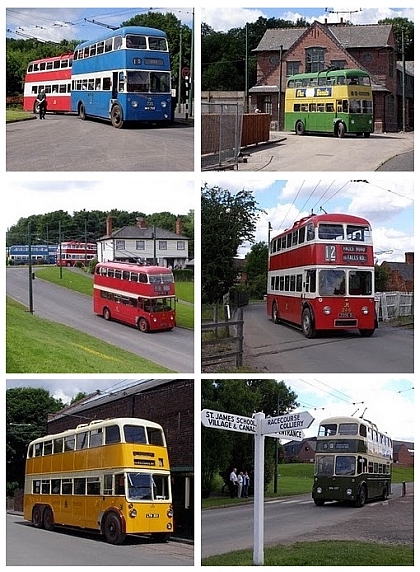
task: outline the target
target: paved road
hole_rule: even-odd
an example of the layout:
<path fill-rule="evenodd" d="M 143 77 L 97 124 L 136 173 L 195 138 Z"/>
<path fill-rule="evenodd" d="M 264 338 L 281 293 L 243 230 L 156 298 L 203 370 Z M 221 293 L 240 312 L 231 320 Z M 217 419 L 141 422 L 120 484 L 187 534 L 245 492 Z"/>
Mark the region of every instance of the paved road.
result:
<path fill-rule="evenodd" d="M 244 333 L 245 363 L 261 372 L 270 373 L 400 373 L 414 373 L 414 330 L 387 326 L 381 322 L 378 329 L 371 338 L 362 338 L 359 333 L 350 331 L 331 334 L 321 334 L 315 339 L 306 339 L 300 330 L 283 324 L 275 324 L 267 317 L 265 304 L 252 304 L 244 308 Z"/>
<path fill-rule="evenodd" d="M 33 282 L 34 315 L 69 326 L 152 361 L 173 371 L 181 373 L 192 373 L 194 369 L 193 363 L 194 349 L 194 335 L 192 331 L 176 328 L 172 331 L 143 334 L 136 329 L 126 325 L 115 322 L 107 322 L 102 318 L 94 314 L 92 310 L 92 298 L 55 285 L 37 278 Z M 6 272 L 6 294 L 24 305 L 28 306 L 28 268 L 9 267 Z"/>
<path fill-rule="evenodd" d="M 137 536 L 128 537 L 123 545 L 115 546 L 108 544 L 97 534 L 57 529 L 51 532 L 35 528 L 21 516 L 9 514 L 6 517 L 6 565 L 11 566 L 138 566 L 193 566 L 194 547 L 190 544 L 172 542 L 156 544 L 145 537 Z"/>
<path fill-rule="evenodd" d="M 57 115 L 49 114 L 44 122 L 37 119 L 6 124 L 6 171 L 69 171 L 73 172 L 110 171 L 194 171 L 194 128 L 192 124 L 184 122 L 177 122 L 168 127 L 147 125 L 116 129 L 106 122 L 91 120 L 82 121 L 75 115 Z"/>
<path fill-rule="evenodd" d="M 301 172 L 312 171 L 373 171 L 380 170 L 389 160 L 393 158 L 392 166 L 397 170 L 414 171 L 414 132 L 372 134 L 370 138 L 362 138 L 350 135 L 341 139 L 328 135 L 312 135 L 298 136 L 292 133 L 271 132 L 271 143 L 248 147 L 243 153 L 250 153 L 246 163 L 242 162 L 238 164 L 238 171 L 297 171 Z M 403 165 L 403 169 L 399 168 L 399 164 Z"/>
<path fill-rule="evenodd" d="M 264 504 L 264 544 L 288 544 L 300 541 L 327 540 L 361 540 L 414 544 L 414 484 L 407 484 L 407 496 L 401 498 L 401 485 L 392 485 L 392 494 L 388 501 L 369 502 L 361 509 L 339 503 L 328 503 L 322 507 L 316 507 L 309 494 L 268 500 Z M 253 547 L 253 527 L 254 509 L 253 502 L 217 509 L 202 510 L 202 557 Z"/>

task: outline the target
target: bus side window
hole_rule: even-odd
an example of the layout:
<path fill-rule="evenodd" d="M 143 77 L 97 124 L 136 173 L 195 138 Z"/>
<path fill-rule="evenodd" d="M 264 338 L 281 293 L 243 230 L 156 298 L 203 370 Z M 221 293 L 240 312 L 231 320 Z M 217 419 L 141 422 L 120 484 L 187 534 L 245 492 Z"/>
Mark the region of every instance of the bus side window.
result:
<path fill-rule="evenodd" d="M 343 113 L 348 113 L 349 109 L 349 105 L 348 100 L 343 100 Z"/>
<path fill-rule="evenodd" d="M 120 473 L 122 474 L 116 474 L 115 477 L 115 495 L 124 495 L 125 493 L 125 488 L 124 483 L 125 479 L 124 478 L 124 474 Z"/>

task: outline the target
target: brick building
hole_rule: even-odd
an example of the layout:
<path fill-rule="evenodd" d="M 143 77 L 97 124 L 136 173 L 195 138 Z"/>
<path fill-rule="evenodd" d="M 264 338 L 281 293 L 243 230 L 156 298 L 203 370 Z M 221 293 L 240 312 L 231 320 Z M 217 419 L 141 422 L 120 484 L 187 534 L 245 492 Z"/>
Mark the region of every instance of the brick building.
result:
<path fill-rule="evenodd" d="M 404 442 L 398 441 L 394 441 L 393 445 L 393 449 L 394 463 L 403 466 L 414 467 L 414 443 Z"/>
<path fill-rule="evenodd" d="M 414 292 L 414 252 L 407 252 L 405 255 L 405 262 L 389 262 L 385 261 L 380 264 L 388 270 L 388 277 L 385 288 L 385 291 L 390 292 L 394 291 L 401 292 Z"/>
<path fill-rule="evenodd" d="M 96 392 L 55 414 L 48 416 L 48 434 L 53 434 L 75 427 L 79 424 L 88 423 L 93 420 L 120 417 L 135 417 L 147 419 L 162 425 L 166 436 L 171 467 L 175 530 L 177 534 L 189 538 L 193 538 L 194 518 L 194 380 L 143 380 L 134 382 L 122 389 L 109 392 Z"/>
<path fill-rule="evenodd" d="M 371 75 L 374 101 L 374 132 L 394 132 L 402 129 L 404 118 L 407 128 L 414 129 L 414 62 L 398 62 L 396 44 L 392 25 L 348 25 L 342 21 L 338 24 L 329 24 L 326 19 L 324 23 L 316 22 L 306 28 L 285 28 L 267 29 L 255 51 L 257 58 L 257 84 L 249 89 L 251 110 L 256 108 L 271 115 L 272 121 L 283 126 L 284 95 L 287 78 L 293 74 L 326 69 L 332 67 L 339 69 L 358 68 L 366 71 Z M 279 83 L 281 83 L 281 94 L 279 107 Z M 405 101 L 403 106 L 403 93 Z"/>

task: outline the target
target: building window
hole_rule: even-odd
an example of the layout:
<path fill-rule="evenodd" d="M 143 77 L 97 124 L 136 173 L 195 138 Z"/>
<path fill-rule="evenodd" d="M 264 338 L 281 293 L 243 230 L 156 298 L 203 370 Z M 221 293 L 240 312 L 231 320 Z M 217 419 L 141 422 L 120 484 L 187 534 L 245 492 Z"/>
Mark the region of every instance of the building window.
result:
<path fill-rule="evenodd" d="M 143 240 L 137 240 L 136 243 L 136 250 L 145 250 L 145 241 Z"/>
<path fill-rule="evenodd" d="M 116 240 L 115 244 L 116 248 L 116 250 L 125 250 L 125 240 Z"/>
<path fill-rule="evenodd" d="M 325 69 L 325 48 L 310 48 L 306 50 L 306 73 L 313 72 L 317 72 L 321 71 Z"/>
<path fill-rule="evenodd" d="M 271 95 L 266 95 L 264 96 L 263 105 L 263 112 L 268 114 L 271 115 L 272 113 L 273 106 L 272 99 Z"/>
<path fill-rule="evenodd" d="M 185 241 L 177 241 L 177 250 L 185 250 Z"/>
<path fill-rule="evenodd" d="M 159 241 L 159 250 L 167 250 L 167 241 Z"/>
<path fill-rule="evenodd" d="M 287 77 L 293 75 L 298 74 L 300 69 L 300 62 L 296 61 L 287 61 L 286 64 L 286 75 Z"/>

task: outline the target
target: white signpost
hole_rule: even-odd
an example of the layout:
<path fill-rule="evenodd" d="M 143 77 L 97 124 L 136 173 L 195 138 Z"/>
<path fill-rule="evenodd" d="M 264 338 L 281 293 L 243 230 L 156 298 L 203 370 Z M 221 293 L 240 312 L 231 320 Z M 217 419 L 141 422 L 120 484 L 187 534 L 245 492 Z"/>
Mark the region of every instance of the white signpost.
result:
<path fill-rule="evenodd" d="M 255 478 L 254 489 L 254 542 L 253 565 L 264 565 L 264 440 L 265 436 L 282 439 L 290 439 L 302 441 L 304 437 L 302 430 L 309 427 L 315 419 L 307 412 L 293 413 L 276 417 L 265 418 L 264 412 L 256 413 L 253 418 L 246 417 L 239 415 L 204 409 L 201 413 L 201 422 L 206 427 L 254 434 L 254 474 Z"/>

